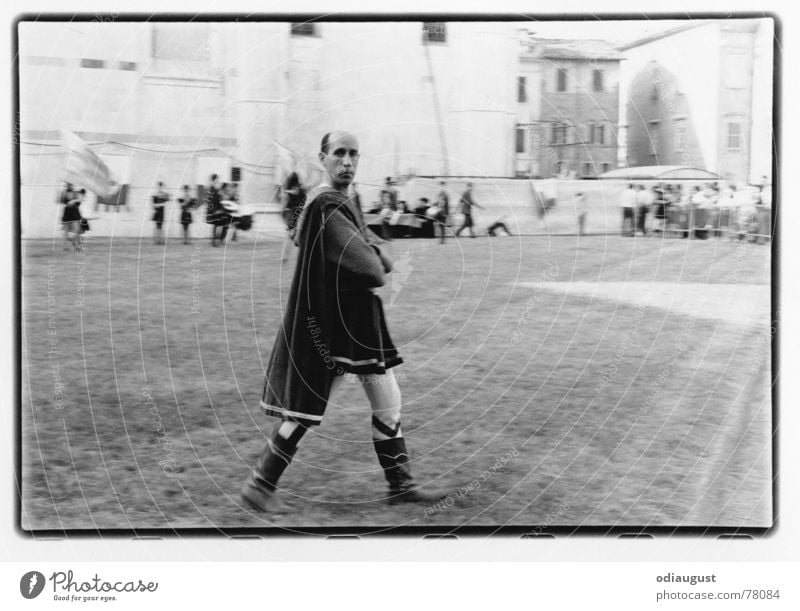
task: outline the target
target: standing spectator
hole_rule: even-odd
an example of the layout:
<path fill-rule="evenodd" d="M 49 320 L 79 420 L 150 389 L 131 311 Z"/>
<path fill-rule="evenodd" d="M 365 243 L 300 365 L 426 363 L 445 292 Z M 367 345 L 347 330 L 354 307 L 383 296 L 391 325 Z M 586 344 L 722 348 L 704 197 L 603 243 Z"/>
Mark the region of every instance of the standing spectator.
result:
<path fill-rule="evenodd" d="M 578 235 L 581 236 L 585 235 L 585 226 L 588 213 L 587 197 L 585 193 L 581 192 L 577 192 L 575 196 L 575 208 L 578 226 Z"/>
<path fill-rule="evenodd" d="M 81 231 L 80 223 L 81 219 L 80 206 L 80 195 L 69 182 L 60 193 L 59 202 L 65 206 L 62 216 L 62 225 L 64 232 L 64 250 L 70 250 L 70 248 L 78 249 L 78 242 Z"/>
<path fill-rule="evenodd" d="M 302 211 L 306 198 L 306 192 L 296 171 L 293 171 L 288 174 L 283 183 L 281 193 L 284 219 L 290 239 L 294 234 L 298 217 Z"/>
<path fill-rule="evenodd" d="M 184 185 L 182 189 L 182 196 L 176 200 L 179 203 L 181 211 L 180 222 L 183 228 L 183 244 L 189 244 L 189 227 L 192 223 L 193 220 L 191 211 L 197 204 L 196 198 L 191 197 L 189 185 Z"/>
<path fill-rule="evenodd" d="M 648 233 L 647 226 L 647 214 L 654 201 L 654 194 L 644 185 L 639 185 L 639 190 L 636 197 L 637 212 L 636 210 L 637 230 L 640 231 L 645 237 Z"/>
<path fill-rule="evenodd" d="M 223 186 L 220 182 L 217 174 L 211 175 L 211 182 L 205 194 L 206 214 L 206 222 L 212 226 L 212 247 L 218 247 L 221 241 L 220 234 L 222 227 L 223 239 L 227 229 L 227 225 L 229 216 L 222 206 L 222 202 L 224 195 Z"/>
<path fill-rule="evenodd" d="M 397 191 L 395 187 L 395 183 L 391 177 L 386 177 L 385 182 L 385 186 L 381 193 L 381 201 L 390 208 L 391 212 L 397 211 Z M 383 198 L 385 194 L 386 198 Z"/>
<path fill-rule="evenodd" d="M 695 186 L 693 192 L 690 197 L 690 213 L 689 236 L 704 239 L 707 237 L 705 227 L 705 217 L 706 211 L 704 209 L 709 201 L 705 194 L 705 190 L 699 186 Z"/>
<path fill-rule="evenodd" d="M 386 241 L 391 241 L 391 226 L 390 221 L 393 217 L 397 209 L 396 202 L 393 202 L 392 195 L 390 191 L 383 189 L 380 194 L 381 202 L 379 216 L 381 220 L 382 236 Z"/>
<path fill-rule="evenodd" d="M 622 219 L 622 235 L 629 238 L 635 234 L 635 221 L 634 212 L 636 205 L 637 195 L 632 183 L 629 183 L 626 189 L 623 190 L 621 197 Z"/>
<path fill-rule="evenodd" d="M 654 188 L 653 224 L 652 225 L 654 232 L 659 232 L 663 235 L 665 231 L 666 225 L 667 189 L 668 189 L 668 185 L 661 185 L 658 187 Z"/>
<path fill-rule="evenodd" d="M 165 204 L 170 200 L 169 196 L 164 189 L 164 182 L 158 182 L 156 191 L 152 197 L 154 212 L 152 219 L 155 224 L 154 239 L 154 243 L 158 245 L 164 244 L 163 231 L 162 227 L 164 219 Z"/>
<path fill-rule="evenodd" d="M 230 220 L 229 225 L 231 232 L 230 241 L 237 241 L 237 232 L 240 215 L 241 210 L 239 204 L 240 197 L 239 192 L 239 187 L 238 183 L 234 182 L 227 187 L 227 201 L 230 202 L 229 205 L 228 211 L 231 217 Z"/>
<path fill-rule="evenodd" d="M 441 233 L 441 238 L 440 243 L 444 245 L 446 236 L 450 212 L 449 201 L 449 195 L 448 195 L 445 181 L 440 181 L 440 190 L 437 196 L 437 200 L 436 204 L 438 209 L 438 213 L 435 218 L 435 223 L 439 226 Z"/>
<path fill-rule="evenodd" d="M 483 209 L 483 207 L 475 202 L 472 194 L 473 184 L 469 182 L 466 189 L 462 195 L 460 200 L 461 212 L 464 216 L 464 220 L 462 226 L 456 231 L 455 235 L 457 238 L 465 228 L 469 228 L 471 237 L 475 238 L 476 236 L 474 232 L 474 222 L 472 216 L 472 208 L 475 207 Z"/>

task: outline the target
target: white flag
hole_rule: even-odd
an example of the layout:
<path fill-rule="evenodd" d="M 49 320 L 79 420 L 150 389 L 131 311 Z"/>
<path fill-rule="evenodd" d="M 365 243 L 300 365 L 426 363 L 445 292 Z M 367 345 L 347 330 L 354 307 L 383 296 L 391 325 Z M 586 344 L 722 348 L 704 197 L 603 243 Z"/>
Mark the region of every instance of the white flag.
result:
<path fill-rule="evenodd" d="M 87 189 L 99 196 L 104 198 L 111 197 L 121 186 L 114 180 L 108 167 L 90 147 L 86 142 L 72 132 L 65 130 L 61 130 L 62 144 L 67 152 L 67 157 L 65 169 L 66 179 L 76 185 Z"/>
<path fill-rule="evenodd" d="M 281 170 L 281 183 L 292 172 L 296 172 L 304 189 L 307 191 L 313 188 L 321 182 L 324 173 L 323 169 L 317 160 L 313 157 L 303 157 L 297 154 L 292 150 L 275 140 L 273 140 L 278 152 L 279 162 Z"/>

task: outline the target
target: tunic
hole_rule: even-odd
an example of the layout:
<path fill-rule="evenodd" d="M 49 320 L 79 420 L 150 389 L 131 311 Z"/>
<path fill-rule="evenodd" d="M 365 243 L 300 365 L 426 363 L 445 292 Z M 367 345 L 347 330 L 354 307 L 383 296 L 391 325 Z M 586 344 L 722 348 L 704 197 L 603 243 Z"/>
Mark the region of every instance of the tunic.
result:
<path fill-rule="evenodd" d="M 282 324 L 279 329 L 268 365 L 261 405 L 266 414 L 294 420 L 307 425 L 320 424 L 326 407 L 333 377 L 345 373 L 382 373 L 402 362 L 389 335 L 381 302 L 374 289 L 384 284 L 385 272 L 377 247 L 380 240 L 366 228 L 361 213 L 345 195 L 328 188 L 318 193 L 303 212 L 298 231 L 298 259 Z"/>

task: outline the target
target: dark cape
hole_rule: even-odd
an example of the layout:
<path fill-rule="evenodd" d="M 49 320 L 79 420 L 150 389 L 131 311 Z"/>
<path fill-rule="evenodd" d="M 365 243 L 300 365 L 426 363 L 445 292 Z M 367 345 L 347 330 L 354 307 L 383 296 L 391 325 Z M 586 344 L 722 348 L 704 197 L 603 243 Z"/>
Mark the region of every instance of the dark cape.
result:
<path fill-rule="evenodd" d="M 331 209 L 337 209 L 352 217 L 348 208 L 332 197 L 320 196 L 338 193 L 331 188 L 322 188 L 303 211 L 296 238 L 298 246 L 298 258 L 281 327 L 278 332 L 268 365 L 261 406 L 267 415 L 291 419 L 307 425 L 319 425 L 326 407 L 333 378 L 345 372 L 332 358 L 329 331 L 331 327 L 331 305 L 336 296 L 335 282 L 328 278 L 330 272 L 326 260 L 324 218 Z"/>

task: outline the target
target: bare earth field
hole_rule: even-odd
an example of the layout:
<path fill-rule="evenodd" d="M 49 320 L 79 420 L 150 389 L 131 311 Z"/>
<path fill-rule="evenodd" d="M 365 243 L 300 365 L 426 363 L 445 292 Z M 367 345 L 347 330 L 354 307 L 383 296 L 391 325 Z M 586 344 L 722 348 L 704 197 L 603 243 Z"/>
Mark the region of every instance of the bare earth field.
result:
<path fill-rule="evenodd" d="M 396 273 L 382 292 L 392 335 L 406 362 L 397 370 L 404 396 L 404 428 L 418 479 L 450 487 L 453 493 L 440 505 L 391 507 L 379 500 L 386 487 L 371 445 L 369 407 L 360 385 L 350 382 L 331 402 L 323 425 L 306 436 L 282 483 L 291 515 L 259 515 L 242 508 L 237 492 L 275 423 L 258 409 L 264 372 L 294 266 L 293 254 L 283 263 L 284 240 L 252 233 L 224 248 L 211 248 L 208 240 L 155 246 L 149 241 L 88 238 L 81 253 L 64 251 L 60 242 L 28 240 L 22 244 L 22 527 L 26 529 L 187 528 L 281 527 L 298 532 L 313 527 L 523 526 L 541 530 L 557 526 L 691 526 L 764 527 L 772 525 L 772 431 L 770 385 L 769 246 L 691 240 L 608 236 L 464 238 L 441 245 L 431 240 L 395 240 Z"/>

